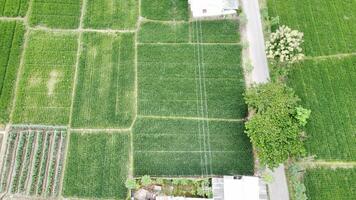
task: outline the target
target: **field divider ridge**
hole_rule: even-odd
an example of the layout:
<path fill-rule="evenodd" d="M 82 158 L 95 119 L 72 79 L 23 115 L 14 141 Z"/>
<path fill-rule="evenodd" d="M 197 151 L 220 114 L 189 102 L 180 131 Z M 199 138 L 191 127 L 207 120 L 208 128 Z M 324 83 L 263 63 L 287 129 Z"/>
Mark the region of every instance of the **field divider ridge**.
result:
<path fill-rule="evenodd" d="M 26 19 L 23 17 L 0 17 L 0 21 L 23 21 Z"/>
<path fill-rule="evenodd" d="M 349 57 L 356 56 L 356 52 L 353 52 L 349 53 L 342 53 L 329 55 L 315 56 L 307 56 L 302 60 L 323 60 L 337 58 L 344 58 Z"/>

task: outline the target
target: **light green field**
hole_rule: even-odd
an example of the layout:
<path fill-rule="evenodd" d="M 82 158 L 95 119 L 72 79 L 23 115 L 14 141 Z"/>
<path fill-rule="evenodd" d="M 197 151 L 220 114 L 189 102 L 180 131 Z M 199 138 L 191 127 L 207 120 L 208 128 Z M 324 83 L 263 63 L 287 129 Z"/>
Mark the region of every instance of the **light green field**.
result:
<path fill-rule="evenodd" d="M 148 21 L 141 24 L 139 35 L 139 42 L 142 43 L 188 43 L 189 41 L 189 23 L 187 22 L 177 23 L 171 22 L 173 23 L 168 23 L 152 22 Z"/>
<path fill-rule="evenodd" d="M 29 21 L 31 26 L 44 26 L 54 28 L 73 29 L 78 28 L 80 16 L 82 0 L 63 0 L 59 1 L 55 0 L 46 1 L 40 0 L 32 0 L 32 7 L 30 16 Z"/>
<path fill-rule="evenodd" d="M 25 55 L 24 68 L 22 71 L 17 97 L 15 112 L 13 122 L 22 124 L 24 123 L 58 125 L 67 125 L 69 120 L 71 97 L 77 49 L 77 35 L 72 34 L 54 33 L 36 31 L 29 34 L 29 41 Z"/>
<path fill-rule="evenodd" d="M 135 103 L 134 85 L 135 73 L 135 69 L 134 58 L 135 54 L 134 43 L 134 34 L 117 34 L 85 33 L 83 37 L 84 48 L 81 56 L 78 74 L 78 80 L 75 99 L 72 124 L 74 127 L 107 128 L 129 128 L 134 118 Z"/>
<path fill-rule="evenodd" d="M 150 119 L 143 118 L 139 118 L 136 122 L 134 129 L 134 151 L 135 175 L 139 176 L 147 174 L 161 176 L 199 176 L 203 175 L 252 174 L 253 172 L 252 147 L 247 137 L 244 133 L 244 127 L 242 122 L 224 122 L 197 120 Z"/>
<path fill-rule="evenodd" d="M 13 17 L 21 16 L 25 16 L 25 15 L 27 11 L 29 0 L 0 0 L 0 16 Z"/>
<path fill-rule="evenodd" d="M 129 133 L 115 133 L 111 134 L 103 133 L 71 133 L 65 172 L 63 187 L 63 193 L 64 197 L 71 196 L 86 198 L 87 197 L 109 199 L 107 198 L 124 199 L 128 196 L 128 192 L 124 184 L 128 176 L 129 164 Z"/>
<path fill-rule="evenodd" d="M 356 175 L 356 169 L 325 169 L 319 168 L 321 169 L 311 169 L 306 172 L 304 179 L 304 183 L 307 189 L 306 192 L 308 199 L 315 200 L 350 200 L 355 198 L 356 194 L 355 187 L 356 189 L 356 181 L 355 183 Z"/>
<path fill-rule="evenodd" d="M 0 124 L 6 124 L 9 120 L 9 115 L 11 111 L 15 85 L 16 76 L 18 71 L 22 49 L 23 42 L 24 28 L 23 24 L 19 22 L 11 21 L 13 22 L 0 22 L 0 85 Z"/>
<path fill-rule="evenodd" d="M 238 45 L 199 45 L 182 44 L 178 45 L 140 45 L 138 51 L 138 82 L 139 80 L 138 102 L 139 114 L 144 115 L 202 117 L 240 119 L 245 117 L 246 113 L 246 107 L 242 96 L 245 87 L 240 55 L 241 55 L 241 47 Z"/>
<path fill-rule="evenodd" d="M 102 1 L 94 0 L 88 0 L 86 10 L 84 21 L 84 26 L 91 28 L 100 28 L 123 29 L 134 29 L 136 25 L 138 18 L 138 0 L 100 0 Z"/>
<path fill-rule="evenodd" d="M 154 20 L 161 20 L 165 21 L 174 20 L 188 20 L 189 16 L 188 4 L 188 0 L 163 0 L 165 1 L 159 0 L 145 0 L 141 1 L 141 13 L 142 17 L 143 17 Z"/>
<path fill-rule="evenodd" d="M 356 52 L 356 1 L 352 0 L 331 0 L 327 1 L 313 0 L 306 1 L 296 0 L 267 0 L 270 16 L 280 16 L 280 23 L 302 31 L 305 35 L 305 47 L 306 55 L 314 56 L 325 55 L 330 55 L 340 53 L 345 53 Z"/>

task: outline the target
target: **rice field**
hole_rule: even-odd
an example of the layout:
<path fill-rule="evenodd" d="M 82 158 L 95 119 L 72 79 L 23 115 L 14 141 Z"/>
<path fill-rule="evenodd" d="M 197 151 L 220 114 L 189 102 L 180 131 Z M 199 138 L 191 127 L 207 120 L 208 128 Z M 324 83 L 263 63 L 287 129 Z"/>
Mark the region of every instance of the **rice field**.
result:
<path fill-rule="evenodd" d="M 270 16 L 280 16 L 280 23 L 302 31 L 305 35 L 305 51 L 306 55 L 310 56 L 331 55 L 335 54 L 356 52 L 356 1 L 350 0 L 337 0 L 329 1 L 311 0 L 307 1 L 293 0 L 267 0 Z"/>
<path fill-rule="evenodd" d="M 353 199 L 356 195 L 356 181 L 355 183 L 356 175 L 356 169 L 327 169 L 319 168 L 317 169 L 311 169 L 307 171 L 304 177 L 304 183 L 307 189 L 306 192 L 308 199 L 317 200 L 344 200 Z"/>
<path fill-rule="evenodd" d="M 189 16 L 188 4 L 188 0 L 172 0 L 168 1 L 154 0 L 143 0 L 141 3 L 141 16 L 145 18 L 153 20 L 172 21 L 188 20 Z"/>
<path fill-rule="evenodd" d="M 4 124 L 9 122 L 9 115 L 11 111 L 11 108 L 14 95 L 14 86 L 19 66 L 23 43 L 23 38 L 25 30 L 23 24 L 15 21 L 9 22 L 0 22 L 0 78 L 0 124 Z"/>
<path fill-rule="evenodd" d="M 134 80 L 135 76 L 134 65 L 135 54 L 134 43 L 134 34 L 113 34 L 89 33 L 85 33 L 83 37 L 84 46 L 81 55 L 78 74 L 78 80 L 74 104 L 72 127 L 89 128 L 128 128 L 132 124 L 135 112 L 135 107 Z"/>
<path fill-rule="evenodd" d="M 24 68 L 21 75 L 18 91 L 14 117 L 13 122 L 18 123 L 44 124 L 49 125 L 67 125 L 69 121 L 74 72 L 76 59 L 77 45 L 77 34 L 69 34 L 49 32 L 35 31 L 30 33 L 28 45 L 25 51 L 24 64 Z"/>
<path fill-rule="evenodd" d="M 84 27 L 95 28 L 101 28 L 106 29 L 104 28 L 119 29 L 134 29 L 136 25 L 138 18 L 138 0 L 103 0 L 99 1 L 95 0 L 88 0 L 85 14 L 84 23 Z"/>
<path fill-rule="evenodd" d="M 55 0 L 48 1 L 38 0 L 32 0 L 32 9 L 30 14 L 29 21 L 31 26 L 43 26 L 53 28 L 69 29 L 73 29 L 78 28 L 79 24 L 81 9 L 82 0 L 63 0 L 59 1 Z"/>
<path fill-rule="evenodd" d="M 133 130 L 134 138 L 134 166 L 136 176 L 148 174 L 156 176 L 193 176 L 239 174 L 253 174 L 253 169 L 252 148 L 248 138 L 243 132 L 244 127 L 242 122 L 211 121 L 201 120 L 154 119 L 142 117 L 138 119 Z"/>
<path fill-rule="evenodd" d="M 128 191 L 125 186 L 125 182 L 127 178 L 129 169 L 129 132 L 114 133 L 110 134 L 97 132 L 99 133 L 71 133 L 64 179 L 63 194 L 65 197 L 70 196 L 85 198 L 85 197 L 110 199 L 124 199 L 128 196 Z"/>
<path fill-rule="evenodd" d="M 27 12 L 28 6 L 30 0 L 0 0 L 0 16 L 12 17 L 23 16 L 21 17 L 25 16 L 26 12 Z"/>
<path fill-rule="evenodd" d="M 163 23 L 147 21 L 142 23 L 140 28 L 139 35 L 139 42 L 142 43 L 188 43 L 189 41 L 189 24 L 188 22 L 176 23 Z"/>

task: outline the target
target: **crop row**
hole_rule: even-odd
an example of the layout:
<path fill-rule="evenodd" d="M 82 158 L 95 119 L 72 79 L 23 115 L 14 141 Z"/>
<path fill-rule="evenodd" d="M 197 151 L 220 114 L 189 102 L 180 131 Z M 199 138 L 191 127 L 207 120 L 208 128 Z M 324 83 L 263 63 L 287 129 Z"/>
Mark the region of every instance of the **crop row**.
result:
<path fill-rule="evenodd" d="M 42 196 L 57 196 L 62 173 L 63 152 L 65 151 L 65 147 L 66 135 L 64 130 L 58 130 L 43 128 L 38 128 L 37 130 L 23 129 L 17 128 L 19 129 L 12 129 L 8 137 L 6 153 L 1 174 L 1 191 L 16 194 L 16 193 L 20 194 Z"/>

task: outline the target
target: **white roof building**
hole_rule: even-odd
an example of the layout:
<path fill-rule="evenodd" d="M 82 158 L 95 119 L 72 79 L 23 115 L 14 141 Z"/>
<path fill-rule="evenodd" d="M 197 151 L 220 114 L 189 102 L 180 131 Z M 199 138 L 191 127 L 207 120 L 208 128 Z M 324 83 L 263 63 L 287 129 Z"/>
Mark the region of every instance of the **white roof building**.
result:
<path fill-rule="evenodd" d="M 192 14 L 194 18 L 207 17 L 211 17 L 225 15 L 236 14 L 236 9 L 238 9 L 238 1 L 236 0 L 189 0 L 190 7 Z"/>

